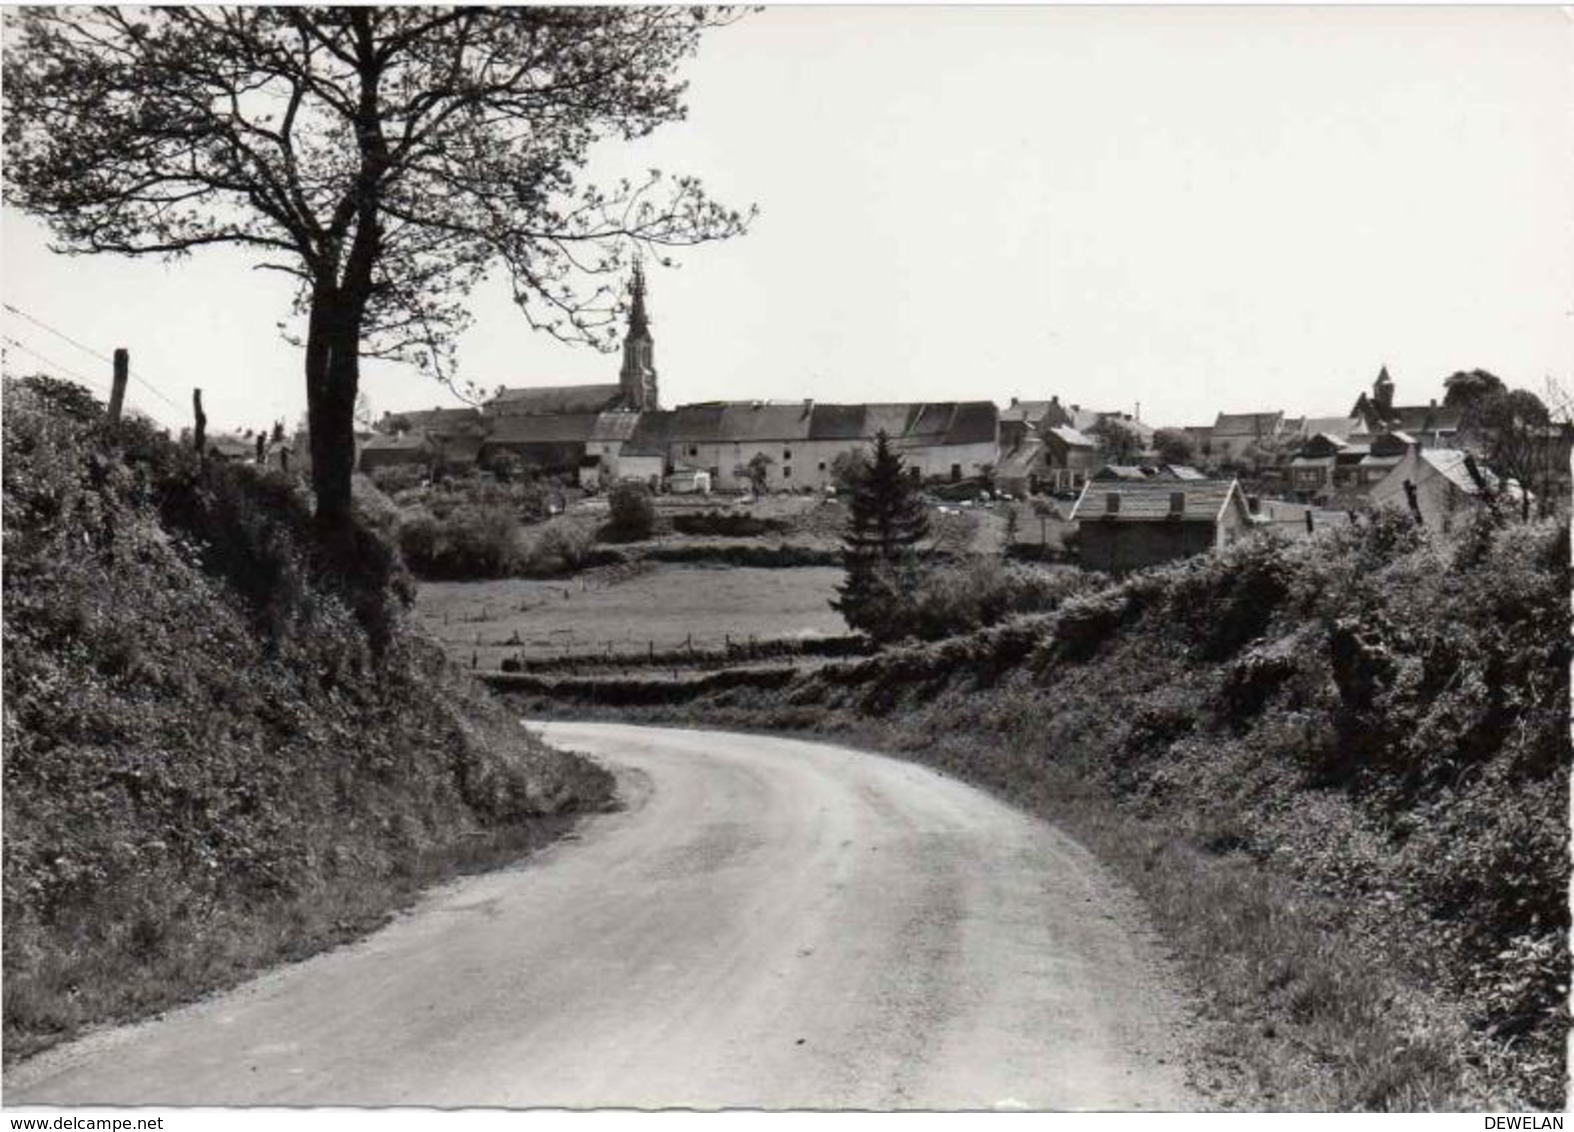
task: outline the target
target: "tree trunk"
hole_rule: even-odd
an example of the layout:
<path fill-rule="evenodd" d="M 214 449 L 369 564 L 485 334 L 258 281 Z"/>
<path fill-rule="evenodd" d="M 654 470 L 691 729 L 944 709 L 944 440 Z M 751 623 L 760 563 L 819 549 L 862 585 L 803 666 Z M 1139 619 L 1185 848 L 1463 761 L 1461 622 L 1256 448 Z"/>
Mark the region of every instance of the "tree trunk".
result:
<path fill-rule="evenodd" d="M 312 482 L 316 503 L 316 519 L 319 532 L 329 545 L 348 541 L 351 523 L 351 480 L 355 461 L 354 406 L 357 393 L 360 327 L 355 304 L 347 303 L 334 289 L 319 288 L 313 299 L 306 353 L 306 369 Z"/>

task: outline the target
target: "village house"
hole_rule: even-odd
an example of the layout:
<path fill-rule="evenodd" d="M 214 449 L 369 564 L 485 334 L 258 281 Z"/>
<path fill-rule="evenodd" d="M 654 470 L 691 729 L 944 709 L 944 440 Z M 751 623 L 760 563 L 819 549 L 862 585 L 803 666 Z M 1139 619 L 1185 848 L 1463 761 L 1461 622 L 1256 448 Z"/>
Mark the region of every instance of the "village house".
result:
<path fill-rule="evenodd" d="M 1068 518 L 1078 524 L 1081 563 L 1089 569 L 1120 573 L 1221 548 L 1243 536 L 1254 523 L 1246 497 L 1235 480 L 1187 480 L 1138 478 L 1088 481 Z"/>
<path fill-rule="evenodd" d="M 1215 463 L 1242 463 L 1253 452 L 1280 440 L 1284 435 L 1284 415 L 1281 411 L 1235 414 L 1219 413 L 1210 433 L 1206 452 Z"/>
<path fill-rule="evenodd" d="M 992 466 L 998 456 L 998 414 L 993 402 L 833 405 L 805 402 L 721 402 L 681 406 L 676 410 L 642 413 L 619 457 L 616 479 L 660 479 L 680 467 L 708 471 L 714 488 L 738 490 L 751 486 L 750 463 L 763 465 L 766 490 L 822 489 L 831 484 L 837 456 L 870 449 L 882 429 L 915 474 L 924 478 L 960 479 Z"/>
<path fill-rule="evenodd" d="M 1425 525 L 1448 532 L 1462 519 L 1477 509 L 1482 503 L 1481 488 L 1469 473 L 1466 452 L 1454 449 L 1422 448 L 1418 446 L 1410 449 L 1370 491 L 1369 502 L 1374 508 L 1409 509 L 1407 484 L 1414 485 L 1416 504 Z M 1498 492 L 1505 501 L 1517 506 L 1523 497 L 1520 487 L 1512 481 L 1504 481 L 1483 466 L 1477 467 L 1489 491 Z"/>

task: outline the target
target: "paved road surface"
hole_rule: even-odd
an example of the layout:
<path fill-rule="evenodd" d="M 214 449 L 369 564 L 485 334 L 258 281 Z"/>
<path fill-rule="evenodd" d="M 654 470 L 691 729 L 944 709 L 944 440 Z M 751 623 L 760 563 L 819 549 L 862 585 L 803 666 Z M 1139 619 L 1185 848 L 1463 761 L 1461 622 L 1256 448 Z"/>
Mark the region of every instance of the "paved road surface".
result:
<path fill-rule="evenodd" d="M 629 805 L 519 867 L 446 886 L 378 934 L 143 1025 L 98 1034 L 20 1065 L 5 1077 L 4 1103 L 853 1108 L 1193 1108 L 1205 1103 L 1185 1087 L 1177 1043 L 1183 1016 L 1128 908 L 1087 855 L 1055 831 L 975 791 L 913 765 L 820 744 L 750 736 L 593 724 L 547 724 L 549 741 L 593 754 L 617 768 Z"/>

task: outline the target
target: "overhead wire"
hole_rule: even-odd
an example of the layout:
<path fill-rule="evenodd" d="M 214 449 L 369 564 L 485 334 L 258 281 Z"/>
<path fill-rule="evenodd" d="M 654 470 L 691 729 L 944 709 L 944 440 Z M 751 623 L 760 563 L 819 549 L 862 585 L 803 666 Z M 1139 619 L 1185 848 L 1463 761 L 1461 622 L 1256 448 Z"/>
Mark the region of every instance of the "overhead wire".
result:
<path fill-rule="evenodd" d="M 6 301 L 3 305 L 5 310 L 15 314 L 83 351 L 113 365 L 113 358 L 89 346 L 10 303 Z M 181 406 L 150 382 L 128 367 L 129 376 L 150 391 L 167 405 L 178 412 L 182 411 Z"/>
<path fill-rule="evenodd" d="M 90 378 L 61 364 L 9 335 L 2 335 L 4 342 L 8 345 L 30 355 L 59 373 L 79 380 L 102 391 L 106 385 L 102 378 Z"/>

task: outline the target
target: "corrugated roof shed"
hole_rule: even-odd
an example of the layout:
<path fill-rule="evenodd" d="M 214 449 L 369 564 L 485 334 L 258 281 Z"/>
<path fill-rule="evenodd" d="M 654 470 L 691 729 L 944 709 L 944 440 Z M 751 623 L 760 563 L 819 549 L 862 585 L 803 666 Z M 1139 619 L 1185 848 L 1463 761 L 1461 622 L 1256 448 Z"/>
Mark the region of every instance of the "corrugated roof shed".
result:
<path fill-rule="evenodd" d="M 1172 480 L 1090 482 L 1086 485 L 1069 518 L 1074 521 L 1102 520 L 1120 522 L 1159 521 L 1217 521 L 1232 499 L 1245 511 L 1245 501 L 1235 480 L 1176 481 Z M 1111 511 L 1107 502 L 1111 496 L 1119 496 L 1118 508 Z M 1173 497 L 1182 496 L 1182 510 L 1174 510 Z"/>

